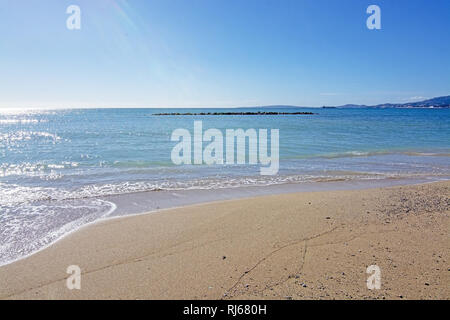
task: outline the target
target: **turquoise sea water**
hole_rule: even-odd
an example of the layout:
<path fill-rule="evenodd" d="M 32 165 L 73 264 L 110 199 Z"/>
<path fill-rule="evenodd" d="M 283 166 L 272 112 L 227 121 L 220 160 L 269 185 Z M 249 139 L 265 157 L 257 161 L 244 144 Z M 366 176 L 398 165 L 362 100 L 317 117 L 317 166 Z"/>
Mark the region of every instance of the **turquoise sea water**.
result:
<path fill-rule="evenodd" d="M 113 109 L 0 111 L 0 265 L 43 247 L 66 233 L 87 223 L 109 215 L 115 209 L 115 204 L 105 200 L 106 196 L 165 190 L 206 189 L 211 190 L 244 186 L 259 186 L 316 181 L 401 179 L 418 177 L 431 180 L 446 179 L 450 176 L 450 109 L 305 109 L 276 108 L 263 111 L 313 111 L 316 115 L 232 116 L 153 116 L 160 112 L 206 112 L 235 111 L 239 109 Z M 176 166 L 171 162 L 170 153 L 176 142 L 170 141 L 172 130 L 184 128 L 192 132 L 194 120 L 203 120 L 203 129 L 216 128 L 225 133 L 225 129 L 280 129 L 280 170 L 276 176 L 259 176 L 259 166 L 242 165 L 222 166 L 191 165 Z M 238 111 L 256 111 L 259 109 L 244 109 Z"/>

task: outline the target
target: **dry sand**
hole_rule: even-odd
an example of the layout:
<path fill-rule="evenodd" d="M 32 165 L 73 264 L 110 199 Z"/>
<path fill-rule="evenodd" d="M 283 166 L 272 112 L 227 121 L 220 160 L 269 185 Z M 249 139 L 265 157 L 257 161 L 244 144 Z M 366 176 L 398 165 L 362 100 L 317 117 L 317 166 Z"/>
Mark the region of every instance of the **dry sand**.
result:
<path fill-rule="evenodd" d="M 345 299 L 450 299 L 450 181 L 422 185 L 349 191 L 317 192 L 267 196 L 191 206 L 131 217 L 103 221 L 86 227 L 66 237 L 50 247 L 27 258 L 0 268 L 0 298 L 9 299 Z M 66 270 L 69 265 L 78 265 L 82 270 L 81 290 L 68 290 L 66 286 Z M 368 265 L 378 265 L 381 270 L 381 290 L 368 290 L 366 284 Z"/>

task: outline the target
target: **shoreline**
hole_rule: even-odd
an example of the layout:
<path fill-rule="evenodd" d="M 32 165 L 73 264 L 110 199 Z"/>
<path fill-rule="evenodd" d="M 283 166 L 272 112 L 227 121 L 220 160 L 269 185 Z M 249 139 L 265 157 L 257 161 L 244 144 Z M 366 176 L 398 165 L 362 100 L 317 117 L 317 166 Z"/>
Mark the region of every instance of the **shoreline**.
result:
<path fill-rule="evenodd" d="M 386 187 L 416 185 L 427 183 L 433 183 L 441 181 L 449 181 L 448 179 L 427 181 L 428 179 L 386 179 L 376 180 L 360 180 L 311 182 L 278 184 L 263 186 L 247 186 L 241 187 L 206 190 L 202 189 L 184 190 L 167 190 L 156 192 L 148 191 L 101 197 L 94 197 L 111 204 L 111 209 L 103 217 L 81 225 L 61 235 L 54 240 L 35 251 L 2 264 L 0 264 L 0 268 L 22 260 L 32 256 L 37 253 L 50 247 L 73 233 L 97 223 L 100 223 L 112 219 L 117 219 L 157 213 L 157 212 L 188 207 L 205 204 L 222 203 L 220 202 L 246 199 L 250 200 L 258 197 L 287 194 L 309 192 L 364 190 Z M 142 204 L 149 200 L 153 205 L 150 207 L 142 208 Z M 163 193 L 170 197 L 157 200 L 151 196 L 159 197 Z M 139 203 L 138 207 L 140 211 L 134 211 L 133 204 Z M 185 199 L 177 203 L 180 193 Z"/>
<path fill-rule="evenodd" d="M 375 207 L 388 205 L 376 197 L 386 197 L 386 201 L 391 202 L 392 193 L 424 194 L 410 198 L 413 215 L 398 219 L 381 214 L 373 219 L 375 224 L 367 224 L 371 228 L 385 228 L 380 219 L 390 218 L 393 224 L 401 224 L 409 220 L 427 216 L 420 212 L 429 207 L 443 213 L 444 229 L 448 224 L 448 208 L 442 200 L 448 198 L 449 181 L 415 185 L 345 191 L 324 191 L 260 196 L 262 197 L 220 201 L 167 209 L 127 216 L 107 218 L 90 223 L 65 236 L 45 249 L 25 258 L 0 267 L 0 280 L 6 284 L 6 288 L 0 288 L 0 298 L 60 298 L 64 299 L 106 297 L 97 291 L 101 287 L 112 295 L 108 298 L 131 298 L 136 294 L 140 298 L 207 298 L 193 293 L 205 292 L 208 298 L 219 298 L 216 288 L 212 297 L 208 288 L 185 289 L 191 293 L 170 290 L 150 275 L 159 285 L 159 294 L 143 292 L 134 287 L 139 283 L 130 270 L 121 268 L 124 260 L 131 269 L 140 268 L 140 262 L 153 260 L 138 258 L 153 248 L 152 257 L 162 256 L 160 260 L 151 262 L 162 278 L 167 277 L 166 270 L 170 274 L 187 274 L 197 279 L 199 272 L 195 267 L 187 266 L 188 261 L 195 262 L 211 282 L 220 282 L 223 286 L 230 281 L 220 276 L 218 281 L 211 270 L 219 269 L 236 280 L 236 273 L 248 268 L 249 260 L 257 261 L 260 253 L 275 247 L 278 253 L 292 246 L 301 247 L 306 245 L 305 240 L 289 245 L 293 241 L 292 237 L 298 230 L 311 241 L 321 237 L 328 237 L 323 232 L 333 226 L 339 229 L 342 222 L 352 224 L 354 219 L 358 220 L 367 218 L 363 212 L 341 212 L 340 207 L 347 207 L 353 211 L 357 207 L 369 206 L 364 199 L 370 199 Z M 83 271 L 96 285 L 86 291 L 70 292 L 64 288 L 65 270 L 62 266 L 72 264 L 79 260 Z M 114 290 L 102 280 L 105 275 L 102 270 L 116 269 L 118 277 L 114 282 L 125 292 L 113 294 Z M 257 275 L 263 278 L 254 280 L 257 286 L 286 275 L 282 268 L 273 274 L 267 270 Z M 311 212 L 305 211 L 301 218 L 292 213 L 286 201 L 303 210 L 308 209 L 310 205 L 303 203 L 307 198 L 319 203 Z M 219 291 L 224 294 L 247 298 L 246 288 L 252 288 L 253 284 L 242 287 Z M 220 256 L 209 261 L 219 250 L 215 246 L 219 243 L 228 248 L 227 258 L 222 260 Z M 299 252 L 285 254 L 282 258 L 287 267 L 292 263 L 289 259 L 300 260 Z M 446 252 L 440 256 L 448 259 L 448 244 L 436 241 L 438 247 Z M 26 273 L 41 270 L 47 279 L 36 279 Z M 220 262 L 233 260 L 235 271 L 223 267 Z M 278 226 L 272 232 L 260 234 L 255 225 L 268 230 L 272 229 L 271 223 Z M 203 254 L 184 256 L 189 250 L 207 250 Z M 242 248 L 236 243 L 241 237 L 247 238 L 245 242 L 248 247 Z M 180 279 L 187 287 L 196 286 L 195 281 Z M 180 246 L 191 247 L 187 251 L 169 252 Z M 349 236 L 353 233 L 344 229 L 336 237 Z M 237 233 L 235 229 L 253 230 L 247 235 Z M 448 299 L 450 294 L 442 287 L 439 292 Z M 270 261 L 266 258 L 264 263 L 277 265 L 278 260 Z M 441 201 L 437 206 L 434 199 L 439 193 Z M 179 257 L 173 261 L 164 261 L 165 257 Z M 298 279 L 295 274 L 293 278 L 288 277 L 285 283 Z M 431 202 L 428 207 L 424 207 L 421 201 Z M 284 218 L 275 221 L 273 215 Z M 214 241 L 200 241 L 204 237 Z M 49 296 L 48 290 L 57 290 Z M 357 223 L 353 228 L 363 228 Z M 402 202 L 394 201 L 401 208 Z M 250 254 L 242 256 L 242 250 Z M 435 230 L 429 235 L 436 237 Z M 314 237 L 314 229 L 319 236 Z M 118 238 L 123 237 L 126 244 Z M 179 263 L 182 256 L 184 263 Z M 293 225 L 283 220 L 291 221 Z M 243 221 L 250 222 L 243 225 Z"/>
<path fill-rule="evenodd" d="M 117 205 L 117 209 L 113 212 L 112 216 L 120 215 L 125 216 L 143 213 L 163 209 L 177 208 L 197 204 L 207 203 L 228 200 L 235 200 L 265 196 L 295 193 L 310 192 L 332 191 L 343 190 L 341 191 L 360 190 L 387 187 L 412 185 L 445 181 L 450 181 L 449 177 L 438 179 L 435 177 L 423 177 L 421 178 L 396 178 L 341 180 L 313 181 L 286 183 L 263 185 L 255 185 L 231 187 L 212 189 L 194 189 L 172 190 L 150 191 L 141 191 L 133 193 L 120 194 L 98 197 L 99 199 L 112 202 Z"/>

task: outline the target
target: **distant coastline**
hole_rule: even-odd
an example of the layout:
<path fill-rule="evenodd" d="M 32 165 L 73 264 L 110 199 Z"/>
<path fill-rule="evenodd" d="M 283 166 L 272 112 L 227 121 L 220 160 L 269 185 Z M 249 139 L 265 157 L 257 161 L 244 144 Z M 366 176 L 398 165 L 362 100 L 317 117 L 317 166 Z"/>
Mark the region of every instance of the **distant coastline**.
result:
<path fill-rule="evenodd" d="M 370 108 L 425 108 L 434 109 L 432 108 L 445 109 L 450 108 L 450 96 L 445 96 L 437 97 L 421 101 L 404 103 L 386 103 L 375 105 L 348 104 L 337 106 L 323 106 L 320 108 L 327 109 L 331 109 Z M 313 108 L 305 106 L 281 105 L 269 105 L 267 106 L 244 107 L 238 109 L 247 109 L 258 108 L 262 109 L 285 108 Z"/>
<path fill-rule="evenodd" d="M 450 96 L 444 96 L 440 97 L 436 97 L 431 99 L 415 102 L 401 103 L 396 104 L 394 103 L 387 103 L 375 105 L 370 106 L 366 105 L 348 104 L 340 106 L 335 106 L 334 108 L 450 108 Z M 333 108 L 332 106 L 323 106 L 323 108 Z"/>

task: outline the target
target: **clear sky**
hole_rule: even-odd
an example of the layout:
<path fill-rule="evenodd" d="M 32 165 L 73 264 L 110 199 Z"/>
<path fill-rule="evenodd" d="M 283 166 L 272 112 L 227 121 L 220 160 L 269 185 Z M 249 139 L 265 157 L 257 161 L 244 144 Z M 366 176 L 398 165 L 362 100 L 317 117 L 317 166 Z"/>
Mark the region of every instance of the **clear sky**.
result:
<path fill-rule="evenodd" d="M 167 107 L 196 106 L 200 107 L 247 106 L 282 104 L 306 106 L 338 105 L 348 103 L 373 104 L 388 102 L 406 102 L 450 94 L 450 0 L 272 0 L 0 0 L 0 108 L 11 107 L 114 107 L 118 106 Z M 376 3 L 381 9 L 381 30 L 370 30 L 366 27 L 367 7 Z M 73 4 L 81 7 L 81 30 L 68 30 L 66 8 Z"/>

